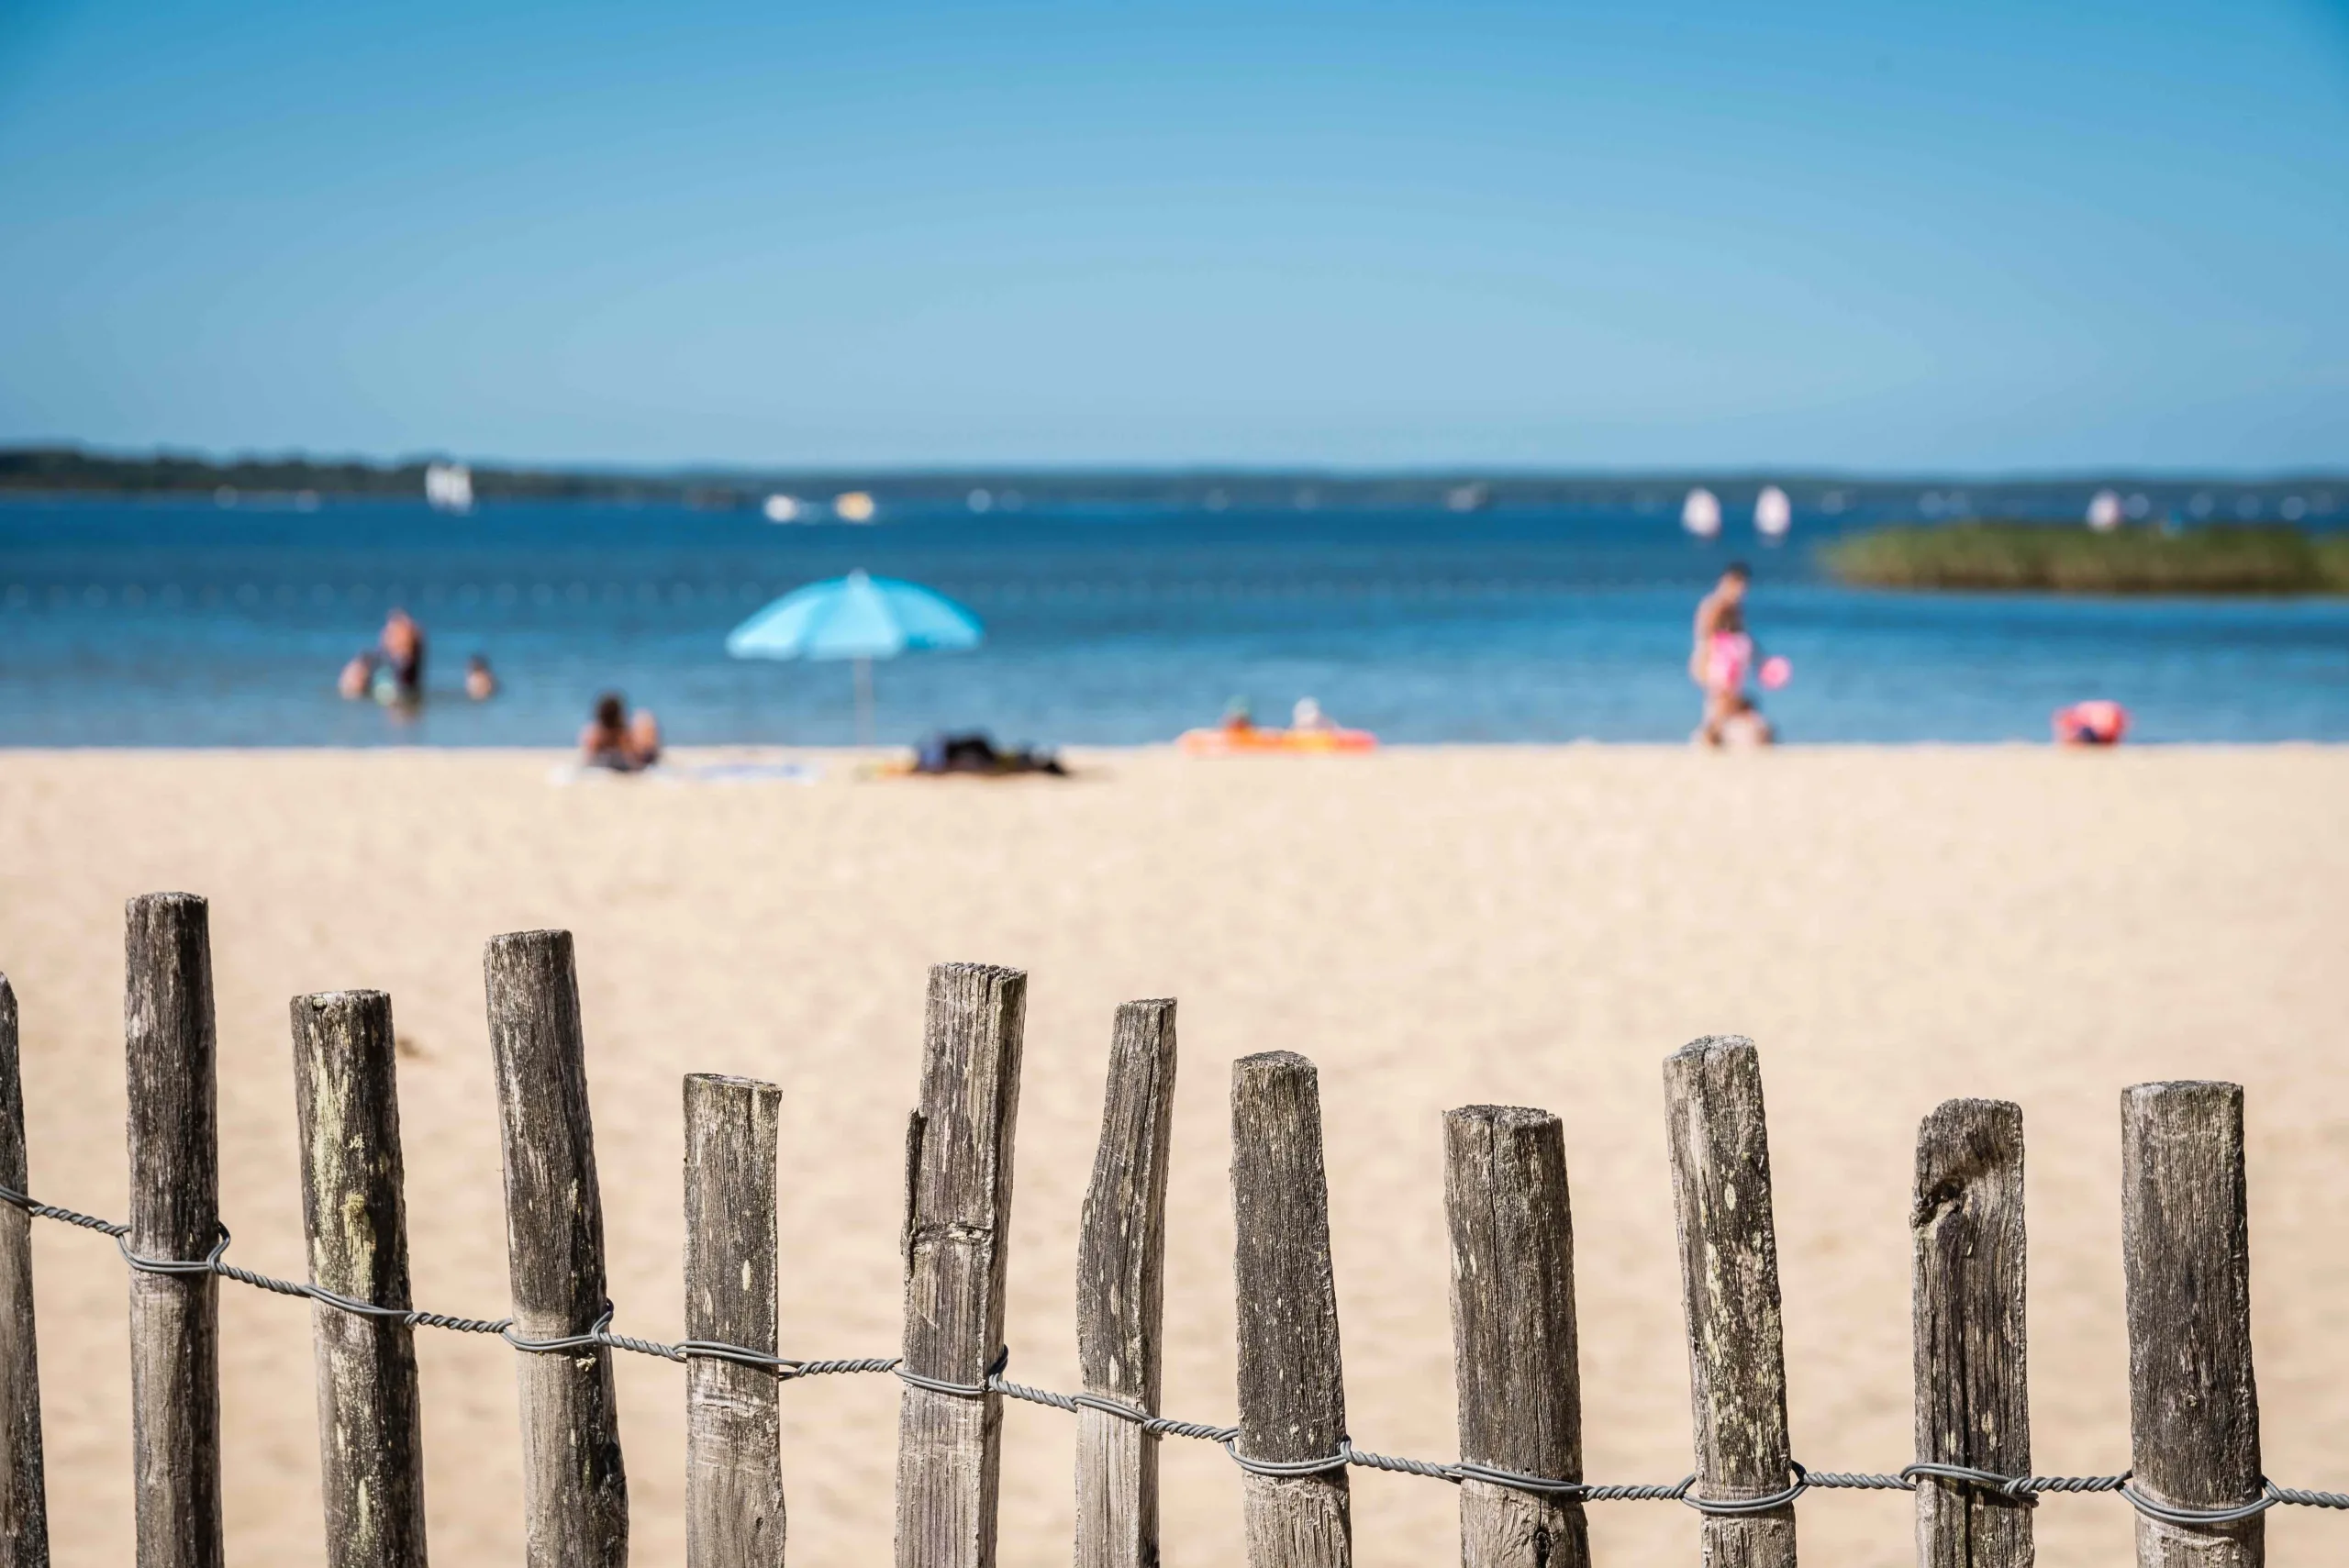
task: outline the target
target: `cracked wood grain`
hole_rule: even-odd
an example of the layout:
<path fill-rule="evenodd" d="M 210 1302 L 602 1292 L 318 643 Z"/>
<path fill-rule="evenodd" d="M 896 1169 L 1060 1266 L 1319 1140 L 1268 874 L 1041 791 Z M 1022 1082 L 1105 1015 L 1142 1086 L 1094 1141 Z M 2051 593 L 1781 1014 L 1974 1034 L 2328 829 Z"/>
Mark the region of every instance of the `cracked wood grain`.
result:
<path fill-rule="evenodd" d="M 1445 1116 L 1446 1202 L 1452 1252 L 1452 1302 L 1460 1454 L 1467 1462 L 1563 1481 L 1582 1479 L 1581 1411 L 1571 1216 L 1561 1123 L 1548 1111 L 1474 1105 Z M 1587 1529 L 1583 1504 L 1471 1479 L 1461 1485 L 1460 1528 L 1463 1568 L 1589 1568 Z"/>
<path fill-rule="evenodd" d="M 1766 1497 L 1791 1482 L 1778 1273 L 1772 1210 L 1770 1168 L 1758 1054 L 1751 1041 L 1736 1035 L 1696 1040 L 1665 1061 L 1668 1129 L 1689 1354 L 1698 1496 L 1719 1498 Z M 1705 1568 L 1794 1568 L 1797 1560 L 1794 1510 L 1790 1504 L 1756 1516 L 1705 1516 L 1700 1529 Z"/>
<path fill-rule="evenodd" d="M 967 1387 L 981 1385 L 1003 1340 L 1013 1164 L 1027 977 L 1019 971 L 984 964 L 943 964 L 930 972 L 920 1093 L 907 1140 L 903 1365 L 907 1372 Z M 896 1504 L 896 1561 L 899 1568 L 991 1568 L 996 1557 L 1002 1398 L 992 1393 L 972 1397 L 907 1385 L 901 1395 Z"/>
<path fill-rule="evenodd" d="M 30 1244 L 31 1214 L 12 1205 L 0 1205 L 0 1568 L 46 1568 L 50 1561 Z M 19 1020 L 17 998 L 6 975 L 0 973 L 0 1183 L 19 1193 L 30 1193 L 19 1061 Z"/>
<path fill-rule="evenodd" d="M 685 1080 L 685 1336 L 690 1340 L 716 1341 L 775 1354 L 778 1341 L 776 1162 L 781 1092 L 774 1084 L 717 1074 L 689 1074 Z M 687 1568 L 779 1568 L 785 1559 L 785 1511 L 781 1462 L 780 1385 L 769 1371 L 703 1356 L 688 1361 L 686 1373 Z"/>
<path fill-rule="evenodd" d="M 1231 1183 L 1236 1223 L 1239 1452 L 1267 1462 L 1297 1462 L 1331 1455 L 1347 1434 L 1316 1068 L 1302 1055 L 1276 1051 L 1243 1058 L 1233 1064 Z M 1244 1529 L 1251 1568 L 1348 1568 L 1352 1553 L 1349 1480 L 1343 1467 L 1297 1477 L 1242 1474 Z"/>
<path fill-rule="evenodd" d="M 2221 1508 L 2252 1500 L 2260 1491 L 2259 1418 L 2253 1360 L 2242 1087 L 2222 1082 L 2170 1082 L 2133 1085 L 2122 1094 L 2123 1247 L 2130 1351 L 2132 1466 L 2136 1486 L 2161 1501 L 2190 1508 Z M 2138 1515 L 2135 1523 L 2140 1568 L 2257 1568 L 2264 1562 L 2265 1517 L 2222 1525 L 2173 1525 Z"/>
<path fill-rule="evenodd" d="M 322 1288 L 376 1306 L 411 1307 L 391 999 L 380 991 L 353 991 L 297 996 L 289 1004 L 309 1279 Z M 427 1562 L 418 1381 L 411 1327 L 395 1319 L 360 1316 L 312 1303 L 327 1568 L 421 1568 Z"/>
<path fill-rule="evenodd" d="M 486 1005 L 500 1118 L 514 1329 L 524 1339 L 554 1339 L 586 1333 L 603 1315 L 607 1298 L 605 1243 L 584 1064 L 584 1049 L 571 933 L 541 930 L 506 934 L 488 942 L 484 957 Z M 620 1568 L 628 1557 L 629 1504 L 608 1348 L 596 1346 L 568 1352 L 516 1354 L 524 1461 L 525 1560 L 529 1568 Z"/>
<path fill-rule="evenodd" d="M 2024 1151 L 2021 1110 L 2010 1102 L 1955 1098 L 1938 1106 L 1920 1124 L 1911 1220 L 1915 1455 L 1920 1462 L 1961 1465 L 2005 1475 L 2028 1475 L 2032 1465 L 2026 1373 Z M 1919 1568 L 2030 1568 L 2034 1560 L 2032 1505 L 1979 1486 L 1920 1476 L 1915 1492 Z"/>
<path fill-rule="evenodd" d="M 130 1248 L 143 1257 L 203 1260 L 218 1240 L 216 1072 L 217 1046 L 206 900 L 193 895 L 160 892 L 130 899 L 127 911 L 125 1011 Z M 223 1559 L 219 1455 L 217 1277 L 133 1271 L 129 1278 L 136 1539 L 139 1568 L 220 1568 Z"/>
<path fill-rule="evenodd" d="M 1160 1401 L 1166 1185 L 1176 1062 L 1175 1003 L 1150 999 L 1120 1005 L 1114 1022 L 1100 1139 L 1081 1218 L 1077 1274 L 1077 1333 L 1081 1374 L 1085 1391 L 1155 1414 Z M 1158 1436 L 1108 1413 L 1082 1407 L 1077 1413 L 1076 1568 L 1155 1568 L 1159 1561 Z"/>

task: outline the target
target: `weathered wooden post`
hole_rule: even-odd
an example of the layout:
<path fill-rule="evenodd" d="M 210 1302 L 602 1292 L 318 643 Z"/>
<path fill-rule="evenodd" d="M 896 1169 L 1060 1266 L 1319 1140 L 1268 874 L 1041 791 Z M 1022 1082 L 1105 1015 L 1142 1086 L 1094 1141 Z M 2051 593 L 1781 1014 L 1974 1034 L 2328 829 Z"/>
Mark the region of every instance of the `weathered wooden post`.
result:
<path fill-rule="evenodd" d="M 1250 1471 L 1243 1478 L 1244 1526 L 1251 1568 L 1349 1568 L 1351 1558 L 1350 1490 L 1340 1451 L 1347 1434 L 1316 1068 L 1302 1055 L 1277 1051 L 1243 1058 L 1232 1064 L 1232 1182 L 1236 1226 L 1239 1435 L 1235 1451 L 1246 1461 L 1289 1468 L 1288 1474 Z"/>
<path fill-rule="evenodd" d="M 1115 1016 L 1099 1144 L 1082 1214 L 1076 1281 L 1078 1348 L 1085 1392 L 1156 1414 L 1161 1390 L 1164 1212 L 1176 1055 L 1175 1005 L 1171 999 L 1124 1003 Z M 1155 1568 L 1158 1562 L 1158 1437 L 1136 1424 L 1095 1408 L 1077 1411 L 1076 1568 Z"/>
<path fill-rule="evenodd" d="M 1575 1483 L 1582 1479 L 1581 1413 L 1570 1206 L 1561 1123 L 1547 1111 L 1472 1105 L 1445 1116 L 1446 1202 L 1452 1250 L 1452 1304 L 1460 1453 L 1464 1462 L 1525 1475 Z M 1589 1568 L 1587 1525 L 1581 1502 L 1471 1477 L 1461 1484 L 1460 1516 L 1463 1568 Z"/>
<path fill-rule="evenodd" d="M 31 1215 L 12 1204 L 0 1205 L 0 1568 L 47 1568 L 49 1557 L 30 1241 Z M 6 975 L 0 973 L 0 1184 L 21 1195 L 30 1192 L 20 1072 L 18 1002 Z"/>
<path fill-rule="evenodd" d="M 140 1258 L 177 1262 L 206 1260 L 218 1240 L 215 1024 L 206 901 L 195 895 L 161 892 L 135 897 L 127 905 L 125 1008 L 129 1181 L 128 1246 Z M 129 1283 L 137 1560 L 141 1568 L 218 1568 L 223 1560 L 219 1474 L 217 1277 L 207 1272 L 132 1271 Z"/>
<path fill-rule="evenodd" d="M 558 1340 L 589 1334 L 607 1311 L 606 1259 L 572 939 L 567 931 L 540 930 L 497 936 L 487 944 L 484 961 L 488 1021 L 500 1114 L 515 1337 L 526 1340 Z M 628 1499 L 608 1347 L 585 1345 L 558 1352 L 517 1355 L 523 1445 L 527 1562 L 530 1568 L 618 1568 L 628 1560 Z"/>
<path fill-rule="evenodd" d="M 895 1550 L 897 1568 L 990 1568 L 996 1558 L 1001 1396 L 983 1390 L 1003 1338 L 1015 1136 L 1027 978 L 1020 971 L 980 964 L 944 964 L 930 971 L 919 1101 L 908 1136 L 904 1328 Z"/>
<path fill-rule="evenodd" d="M 1792 1480 L 1785 1389 L 1781 1313 L 1762 1084 L 1755 1048 L 1742 1036 L 1715 1036 L 1698 1039 L 1666 1060 L 1664 1072 L 1686 1318 L 1690 1348 L 1692 1412 L 1699 1497 L 1714 1500 L 1759 1499 L 1783 1491 Z M 1792 1568 L 1797 1560 L 1795 1518 L 1791 1502 L 1761 1513 L 1705 1516 L 1702 1531 L 1705 1562 L 1725 1568 Z"/>
<path fill-rule="evenodd" d="M 296 996 L 290 1007 L 310 1282 L 348 1299 L 406 1310 L 411 1305 L 391 1004 L 382 992 L 354 991 Z M 326 1552 L 328 1568 L 420 1568 L 427 1562 L 418 1385 L 411 1327 L 395 1318 L 355 1315 L 318 1302 L 313 1312 Z"/>
<path fill-rule="evenodd" d="M 717 1074 L 690 1074 L 684 1080 L 686 1340 L 728 1344 L 774 1355 L 778 1343 L 776 1161 L 781 1091 L 772 1084 Z M 720 1358 L 701 1356 L 690 1360 L 686 1374 L 687 1479 L 687 1562 L 690 1568 L 778 1568 L 785 1559 L 785 1518 L 780 1453 L 779 1385 L 772 1371 Z"/>
<path fill-rule="evenodd" d="M 2262 1493 L 2258 1411 L 2253 1363 L 2242 1087 L 2224 1082 L 2171 1082 L 2132 1085 L 2122 1095 L 2123 1240 L 2130 1351 L 2133 1486 L 2155 1502 L 2193 1510 L 2221 1510 L 2256 1500 Z M 2135 1525 L 2140 1568 L 2258 1568 L 2264 1562 L 2264 1517 L 2221 1524 L 2176 1524 L 2140 1515 Z"/>
<path fill-rule="evenodd" d="M 2004 1476 L 2028 1475 L 2032 1466 L 2026 1373 L 2024 1151 L 2021 1108 L 2009 1102 L 1958 1098 L 1943 1103 L 1922 1120 L 1918 1136 L 1912 1214 L 1915 1453 L 1918 1462 L 1961 1467 Z M 1919 1568 L 2029 1568 L 2034 1559 L 2032 1502 L 1965 1481 L 1922 1475 L 1916 1480 Z"/>

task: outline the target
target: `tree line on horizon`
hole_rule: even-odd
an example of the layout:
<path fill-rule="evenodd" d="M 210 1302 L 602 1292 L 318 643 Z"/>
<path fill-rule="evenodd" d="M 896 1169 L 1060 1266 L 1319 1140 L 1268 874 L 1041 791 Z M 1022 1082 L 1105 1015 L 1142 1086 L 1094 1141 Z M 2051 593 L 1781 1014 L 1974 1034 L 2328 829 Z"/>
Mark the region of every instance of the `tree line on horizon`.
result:
<path fill-rule="evenodd" d="M 2157 511 L 2183 510 L 2197 494 L 2223 490 L 2230 507 L 2250 501 L 2266 509 L 2288 495 L 2317 489 L 2349 496 L 2349 474 L 2238 478 L 2091 474 L 2003 479 L 1729 472 L 1518 473 L 1468 470 L 1363 473 L 1302 470 L 1132 467 L 634 471 L 477 464 L 471 467 L 473 492 L 478 500 L 579 500 L 686 505 L 718 510 L 755 508 L 771 493 L 819 498 L 856 489 L 885 502 L 972 503 L 974 510 L 1079 502 L 1222 509 L 1413 506 L 1475 513 L 1496 506 L 1605 506 L 1675 512 L 1688 486 L 1705 484 L 1732 511 L 1747 509 L 1765 484 L 1786 490 L 1799 512 L 1815 515 L 1925 505 L 1929 516 L 1946 495 L 1948 515 L 2076 516 L 2091 492 L 2118 486 L 2146 496 Z M 396 498 L 422 497 L 427 468 L 443 458 L 320 459 L 299 454 L 217 457 L 188 452 L 111 453 L 66 445 L 0 447 L 0 493 L 150 495 L 243 494 Z"/>

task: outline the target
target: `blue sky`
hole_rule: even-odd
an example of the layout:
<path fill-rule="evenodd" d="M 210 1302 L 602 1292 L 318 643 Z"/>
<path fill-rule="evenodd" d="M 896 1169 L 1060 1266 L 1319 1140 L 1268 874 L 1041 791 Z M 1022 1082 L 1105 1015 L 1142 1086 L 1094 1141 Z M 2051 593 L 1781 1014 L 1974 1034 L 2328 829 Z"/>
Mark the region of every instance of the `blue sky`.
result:
<path fill-rule="evenodd" d="M 638 463 L 1288 463 L 1546 467 L 1824 465 L 1865 470 L 2349 466 L 2349 6 L 2297 0 L 1968 5 L 37 5 L 0 0 L 0 439 Z"/>

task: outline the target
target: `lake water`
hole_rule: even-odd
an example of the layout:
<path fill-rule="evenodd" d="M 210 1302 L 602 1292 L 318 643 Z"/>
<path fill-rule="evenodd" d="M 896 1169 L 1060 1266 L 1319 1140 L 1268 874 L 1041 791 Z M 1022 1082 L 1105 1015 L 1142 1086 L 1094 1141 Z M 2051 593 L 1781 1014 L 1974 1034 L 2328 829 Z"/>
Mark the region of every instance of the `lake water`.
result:
<path fill-rule="evenodd" d="M 958 508 L 896 515 L 874 526 L 773 526 L 753 514 L 582 505 L 510 505 L 449 518 L 404 503 L 221 508 L 208 503 L 57 502 L 0 505 L 0 745 L 566 745 L 597 692 L 613 686 L 658 711 L 675 742 L 841 743 L 853 738 L 851 673 L 843 664 L 737 663 L 722 653 L 724 633 L 770 597 L 855 567 L 928 584 L 966 603 L 987 625 L 987 645 L 967 655 L 911 655 L 876 668 L 878 735 L 905 741 L 936 727 L 987 727 L 1007 741 L 1119 743 L 1165 740 L 1242 695 L 1269 721 L 1309 694 L 1337 718 L 1401 742 L 1683 739 L 1698 706 L 1683 663 L 1694 600 L 1730 558 L 1755 564 L 1752 622 L 1765 648 L 1793 659 L 1797 679 L 1766 704 L 1788 740 L 2041 740 L 2055 706 L 2095 695 L 2126 703 L 2144 740 L 2349 740 L 2349 600 L 2102 601 L 1856 593 L 1823 580 L 1815 546 L 1868 517 L 1798 517 L 1791 544 L 1764 549 L 1740 523 L 1709 546 L 1683 536 L 1674 513 L 1589 510 L 1181 512 L 1091 507 L 975 517 Z M 429 701 L 414 719 L 337 699 L 332 681 L 395 603 L 417 615 L 430 637 Z M 470 705 L 457 691 L 466 654 L 488 655 L 507 686 L 497 701 Z"/>

